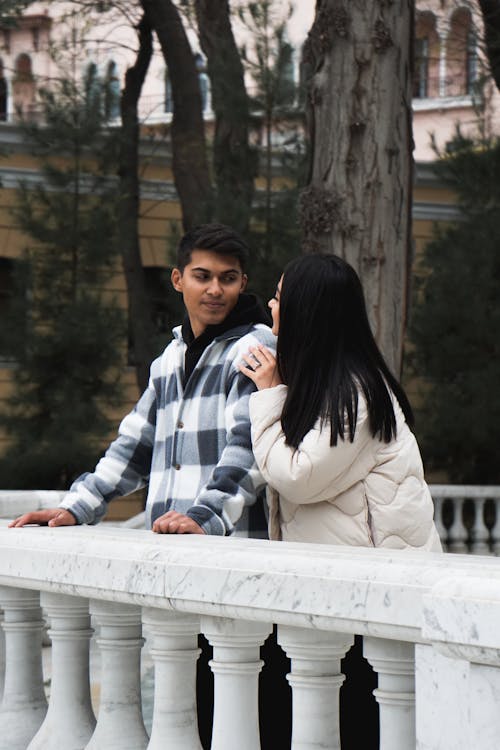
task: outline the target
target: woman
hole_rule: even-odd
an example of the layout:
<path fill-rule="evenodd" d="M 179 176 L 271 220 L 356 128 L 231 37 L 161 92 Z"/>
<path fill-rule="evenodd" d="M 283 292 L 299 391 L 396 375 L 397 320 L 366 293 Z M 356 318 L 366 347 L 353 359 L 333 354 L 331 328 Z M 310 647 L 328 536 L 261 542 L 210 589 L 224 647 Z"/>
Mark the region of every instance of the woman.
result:
<path fill-rule="evenodd" d="M 263 346 L 250 349 L 239 369 L 254 381 L 258 389 L 250 398 L 252 440 L 256 460 L 268 486 L 270 539 L 389 548 L 405 548 L 441 551 L 441 544 L 433 520 L 433 502 L 426 483 L 419 449 L 411 429 L 414 417 L 407 396 L 386 365 L 370 329 L 361 283 L 353 267 L 335 255 L 315 254 L 302 256 L 287 264 L 270 305 L 277 342 L 277 359 Z"/>

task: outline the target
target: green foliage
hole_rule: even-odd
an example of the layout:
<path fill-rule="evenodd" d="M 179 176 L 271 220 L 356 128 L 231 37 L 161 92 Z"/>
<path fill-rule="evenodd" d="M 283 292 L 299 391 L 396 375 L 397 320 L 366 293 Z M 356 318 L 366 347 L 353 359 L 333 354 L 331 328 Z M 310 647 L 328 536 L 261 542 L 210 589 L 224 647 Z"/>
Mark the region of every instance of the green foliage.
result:
<path fill-rule="evenodd" d="M 272 221 L 266 222 L 268 211 L 266 203 L 267 197 L 263 190 L 254 202 L 251 227 L 248 238 L 252 253 L 249 271 L 249 291 L 254 291 L 265 303 L 274 295 L 277 284 L 287 262 L 301 253 L 301 234 L 298 210 L 298 201 L 301 188 L 304 182 L 304 173 L 306 165 L 306 156 L 301 142 L 295 141 L 284 150 L 275 154 L 275 167 L 279 165 L 280 176 L 283 181 L 282 187 L 273 189 L 270 197 Z"/>
<path fill-rule="evenodd" d="M 250 104 L 253 120 L 260 132 L 258 138 L 260 142 L 259 175 L 264 179 L 264 187 L 256 192 L 252 209 L 250 244 L 253 252 L 250 273 L 249 289 L 256 292 L 265 302 L 273 295 L 284 266 L 290 259 L 300 253 L 300 231 L 298 213 L 299 192 L 304 182 L 307 158 L 303 133 L 303 110 L 298 106 L 300 99 L 299 88 L 294 78 L 293 63 L 293 48 L 287 39 L 286 24 L 292 12 L 291 3 L 280 4 L 273 0 L 259 0 L 240 6 L 237 12 L 239 20 L 250 34 L 251 44 L 241 49 L 242 60 L 253 82 L 250 94 Z"/>
<path fill-rule="evenodd" d="M 65 489 L 74 477 L 93 466 L 99 455 L 103 440 L 112 429 L 106 412 L 120 399 L 119 378 L 123 367 L 125 332 L 123 316 L 110 292 L 103 290 L 113 272 L 117 254 L 114 185 L 109 175 L 114 167 L 114 145 L 117 139 L 106 135 L 98 83 L 87 80 L 82 90 L 66 79 L 50 90 L 40 92 L 44 125 L 28 123 L 24 126 L 26 140 L 33 155 L 38 157 L 42 182 L 36 188 L 21 186 L 14 212 L 15 220 L 29 239 L 16 275 L 16 292 L 0 334 L 1 352 L 13 360 L 13 391 L 5 412 L 0 415 L 0 424 L 10 438 L 8 449 L 0 461 L 0 487 Z"/>
<path fill-rule="evenodd" d="M 438 174 L 457 194 L 462 219 L 445 227 L 436 228 L 433 239 L 425 248 L 422 277 L 416 288 L 416 298 L 409 334 L 415 349 L 411 364 L 418 377 L 424 377 L 423 399 L 417 425 L 426 467 L 430 470 L 445 470 L 452 483 L 500 483 L 500 467 L 498 461 L 498 446 L 500 442 L 500 400 L 497 395 L 500 378 L 500 202 L 500 141 L 476 144 L 458 137 L 448 155 L 441 157 L 436 166 Z"/>
<path fill-rule="evenodd" d="M 250 47 L 244 46 L 241 50 L 242 58 L 255 83 L 255 88 L 251 93 L 251 101 L 254 111 L 276 120 L 279 116 L 289 115 L 295 105 L 297 90 L 293 76 L 293 48 L 287 40 L 286 23 L 292 12 L 292 6 L 279 4 L 272 0 L 260 0 L 239 8 L 239 17 L 251 35 L 252 43 Z"/>
<path fill-rule="evenodd" d="M 20 16 L 22 12 L 32 4 L 33 4 L 34 0 L 0 0 L 0 22 L 5 25 L 14 25 L 16 21 Z"/>

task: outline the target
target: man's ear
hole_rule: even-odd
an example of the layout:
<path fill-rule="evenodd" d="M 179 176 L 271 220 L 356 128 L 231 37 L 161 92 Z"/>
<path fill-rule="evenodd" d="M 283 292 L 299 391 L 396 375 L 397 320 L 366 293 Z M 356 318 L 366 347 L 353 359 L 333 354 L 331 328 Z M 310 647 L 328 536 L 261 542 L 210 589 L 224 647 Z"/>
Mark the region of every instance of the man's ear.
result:
<path fill-rule="evenodd" d="M 178 268 L 174 268 L 171 273 L 171 282 L 175 290 L 182 293 L 183 289 L 182 284 L 182 273 Z"/>
<path fill-rule="evenodd" d="M 246 274 L 243 274 L 242 276 L 242 280 L 241 285 L 240 292 L 243 292 L 247 286 L 248 278 Z"/>

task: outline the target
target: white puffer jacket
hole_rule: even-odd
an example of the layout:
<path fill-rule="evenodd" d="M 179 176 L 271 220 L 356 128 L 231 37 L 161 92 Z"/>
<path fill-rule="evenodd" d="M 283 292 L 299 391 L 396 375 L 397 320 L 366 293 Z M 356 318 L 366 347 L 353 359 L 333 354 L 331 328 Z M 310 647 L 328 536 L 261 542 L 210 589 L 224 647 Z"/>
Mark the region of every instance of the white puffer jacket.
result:
<path fill-rule="evenodd" d="M 441 551 L 442 547 L 433 519 L 434 508 L 429 489 L 425 481 L 422 461 L 417 443 L 406 422 L 397 400 L 393 398 L 397 427 L 397 438 L 388 444 L 372 437 L 369 429 L 367 408 L 363 395 L 359 393 L 358 416 L 354 441 L 339 439 L 336 446 L 330 446 L 330 425 L 320 429 L 319 422 L 304 438 L 297 451 L 286 445 L 280 419 L 286 393 L 286 386 L 280 385 L 253 393 L 250 398 L 250 412 L 253 447 L 257 463 L 268 485 L 269 519 L 269 538 L 290 541 Z"/>

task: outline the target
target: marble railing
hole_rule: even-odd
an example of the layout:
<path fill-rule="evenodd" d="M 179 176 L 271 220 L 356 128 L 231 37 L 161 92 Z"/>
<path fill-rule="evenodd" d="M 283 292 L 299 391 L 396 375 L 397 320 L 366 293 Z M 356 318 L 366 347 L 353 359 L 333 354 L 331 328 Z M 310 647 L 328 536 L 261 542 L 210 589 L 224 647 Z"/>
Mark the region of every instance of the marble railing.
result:
<path fill-rule="evenodd" d="M 292 750 L 336 749 L 340 747 L 338 703 L 342 682 L 341 661 L 357 634 L 363 637 L 363 654 L 377 673 L 381 750 L 494 750 L 500 746 L 500 561 L 494 556 L 434 554 L 198 536 L 159 536 L 147 531 L 108 526 L 10 529 L 0 525 L 0 604 L 4 613 L 4 673 L 0 721 L 0 750 L 160 750 L 201 750 L 196 719 L 197 634 L 203 633 L 213 647 L 214 700 L 212 750 L 259 750 L 258 681 L 262 665 L 260 649 L 277 623 L 278 642 L 290 660 L 289 680 L 293 697 Z M 146 637 L 154 665 L 154 704 L 151 731 L 146 731 L 141 708 L 140 658 Z M 100 707 L 95 716 L 89 689 L 89 652 L 93 631 L 101 659 Z M 46 617 L 51 641 L 51 685 L 48 705 L 43 681 L 41 639 Z"/>
<path fill-rule="evenodd" d="M 441 539 L 446 550 L 450 552 L 500 555 L 500 486 L 444 485 L 435 484 L 430 486 L 435 506 L 435 519 Z"/>
<path fill-rule="evenodd" d="M 430 487 L 435 506 L 435 520 L 445 550 L 449 552 L 500 555 L 500 486 L 451 485 L 431 484 Z M 28 511 L 57 505 L 65 493 L 57 491 L 12 491 L 0 490 L 0 518 L 10 518 Z M 144 512 L 121 524 L 130 528 L 144 528 Z"/>

